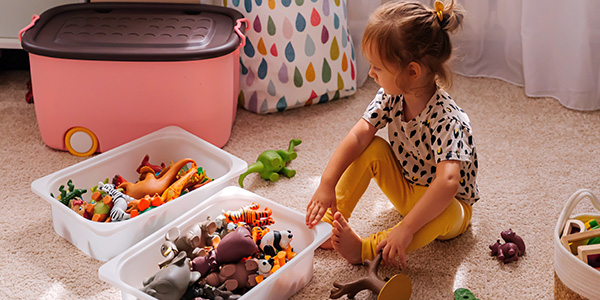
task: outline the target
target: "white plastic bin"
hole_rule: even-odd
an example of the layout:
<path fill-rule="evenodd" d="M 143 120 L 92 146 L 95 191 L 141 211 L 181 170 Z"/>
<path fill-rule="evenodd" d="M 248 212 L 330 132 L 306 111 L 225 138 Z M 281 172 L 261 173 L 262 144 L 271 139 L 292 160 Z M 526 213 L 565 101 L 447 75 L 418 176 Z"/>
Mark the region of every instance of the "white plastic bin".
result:
<path fill-rule="evenodd" d="M 308 229 L 305 224 L 305 215 L 260 196 L 235 186 L 231 186 L 224 189 L 177 219 L 103 265 L 99 270 L 99 278 L 121 289 L 123 299 L 156 299 L 138 290 L 143 287 L 143 280 L 153 275 L 159 270 L 158 265 L 164 258 L 160 253 L 160 247 L 164 240 L 165 233 L 171 228 L 176 227 L 183 230 L 210 217 L 215 218 L 224 210 L 234 210 L 254 202 L 258 203 L 261 209 L 269 206 L 273 212 L 272 216 L 275 222 L 270 228 L 276 230 L 291 230 L 294 235 L 291 244 L 297 255 L 282 267 L 245 294 L 241 299 L 288 299 L 306 285 L 312 279 L 313 269 L 314 250 L 328 238 L 331 232 L 331 225 L 321 222 L 312 229 Z"/>
<path fill-rule="evenodd" d="M 50 204 L 54 229 L 60 235 L 91 257 L 102 261 L 106 261 L 118 255 L 144 238 L 193 208 L 229 184 L 248 168 L 246 162 L 178 127 L 169 126 L 89 159 L 36 180 L 31 185 L 32 190 Z M 150 162 L 156 164 L 162 162 L 167 163 L 185 158 L 191 158 L 206 171 L 207 176 L 215 180 L 207 184 L 160 206 L 131 219 L 119 222 L 103 223 L 95 222 L 84 218 L 54 198 L 50 194 L 58 195 L 60 185 L 65 185 L 71 179 L 75 187 L 89 190 L 82 197 L 88 202 L 92 194 L 89 189 L 105 179 L 118 174 L 130 181 L 138 180 L 136 169 L 146 154 L 150 156 Z"/>

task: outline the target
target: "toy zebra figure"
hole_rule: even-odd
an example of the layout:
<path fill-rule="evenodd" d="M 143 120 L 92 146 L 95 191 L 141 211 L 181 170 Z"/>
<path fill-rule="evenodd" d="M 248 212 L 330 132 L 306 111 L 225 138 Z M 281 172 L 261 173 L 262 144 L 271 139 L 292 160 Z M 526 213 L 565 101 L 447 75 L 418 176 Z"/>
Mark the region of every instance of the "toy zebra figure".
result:
<path fill-rule="evenodd" d="M 271 216 L 272 211 L 269 207 L 265 207 L 265 211 L 258 211 L 259 206 L 255 201 L 251 205 L 245 206 L 235 211 L 227 211 L 222 213 L 224 214 L 226 223 L 234 223 L 243 222 L 250 225 L 255 226 L 264 226 L 269 225 L 275 223 Z"/>
<path fill-rule="evenodd" d="M 125 220 L 130 219 L 130 214 L 124 212 L 127 208 L 127 203 L 135 199 L 123 193 L 115 188 L 115 185 L 111 184 L 105 184 L 99 181 L 98 190 L 102 191 L 108 194 L 112 198 L 113 206 L 110 212 L 110 217 L 112 222 Z"/>

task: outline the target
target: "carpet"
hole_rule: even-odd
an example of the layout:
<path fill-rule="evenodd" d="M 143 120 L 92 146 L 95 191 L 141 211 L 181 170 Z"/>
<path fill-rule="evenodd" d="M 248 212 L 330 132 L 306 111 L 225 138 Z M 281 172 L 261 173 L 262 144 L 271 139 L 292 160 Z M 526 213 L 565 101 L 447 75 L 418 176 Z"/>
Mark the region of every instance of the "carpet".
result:
<path fill-rule="evenodd" d="M 453 299 L 453 291 L 458 288 L 468 288 L 480 299 L 553 299 L 553 255 L 552 232 L 559 214 L 569 196 L 581 187 L 600 193 L 600 112 L 581 112 L 567 109 L 551 98 L 526 98 L 523 88 L 496 79 L 455 76 L 454 88 L 449 93 L 470 116 L 479 155 L 479 184 L 481 199 L 474 207 L 472 222 L 466 233 L 450 241 L 437 241 L 408 255 L 408 267 L 402 271 L 382 266 L 379 271 L 380 278 L 390 277 L 399 272 L 407 275 L 413 283 L 413 299 Z M 21 70 L 0 71 L 0 213 L 0 269 L 0 299 L 121 299 L 120 291 L 98 279 L 97 270 L 103 263 L 87 256 L 54 232 L 49 205 L 31 191 L 30 185 L 33 180 L 86 159 L 48 148 L 41 139 L 33 105 L 25 102 L 29 72 Z M 258 115 L 239 109 L 230 140 L 223 149 L 251 164 L 264 149 L 286 149 L 290 139 L 299 138 L 304 142 L 296 148 L 299 157 L 288 165 L 298 172 L 294 178 L 283 178 L 275 183 L 264 181 L 254 174 L 246 178 L 245 187 L 250 191 L 304 213 L 306 205 L 316 188 L 321 174 L 336 146 L 359 118 L 379 87 L 369 79 L 353 96 L 331 102 L 269 115 Z M 327 299 L 333 282 L 347 282 L 355 280 L 366 274 L 366 267 L 349 264 L 335 252 L 317 249 L 315 253 L 313 278 L 291 299 Z M 350 225 L 362 236 L 393 226 L 401 218 L 374 183 L 368 189 L 350 219 Z M 503 264 L 490 254 L 488 246 L 500 238 L 500 232 L 510 228 L 521 236 L 527 245 L 527 253 L 517 262 Z M 357 294 L 356 299 L 375 299 L 368 290 Z M 577 210 L 593 211 L 592 206 L 585 202 Z M 386 136 L 383 129 L 378 134 Z"/>

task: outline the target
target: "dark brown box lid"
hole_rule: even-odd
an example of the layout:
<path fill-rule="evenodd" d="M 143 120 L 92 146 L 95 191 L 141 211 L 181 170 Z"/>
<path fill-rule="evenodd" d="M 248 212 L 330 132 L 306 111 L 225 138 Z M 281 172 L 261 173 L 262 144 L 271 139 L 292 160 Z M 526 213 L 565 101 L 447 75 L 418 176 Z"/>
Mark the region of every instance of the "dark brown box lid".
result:
<path fill-rule="evenodd" d="M 237 20 L 243 18 L 242 14 L 235 10 L 219 6 L 195 4 L 145 3 L 130 3 L 98 2 L 61 5 L 45 11 L 35 25 L 24 33 L 22 40 L 22 48 L 30 53 L 51 57 L 71 59 L 124 61 L 173 61 L 196 60 L 218 57 L 231 53 L 240 45 L 240 38 L 234 30 Z M 240 30 L 244 32 L 244 25 Z"/>

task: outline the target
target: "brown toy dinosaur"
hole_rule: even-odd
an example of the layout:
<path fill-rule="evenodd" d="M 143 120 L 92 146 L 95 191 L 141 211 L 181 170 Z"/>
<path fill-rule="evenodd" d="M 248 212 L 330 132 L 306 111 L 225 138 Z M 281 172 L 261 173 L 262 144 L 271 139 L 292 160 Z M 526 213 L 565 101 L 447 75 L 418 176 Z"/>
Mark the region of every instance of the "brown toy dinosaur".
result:
<path fill-rule="evenodd" d="M 140 176 L 140 181 L 135 183 L 127 182 L 122 183 L 117 187 L 123 189 L 124 193 L 136 199 L 140 199 L 147 195 L 161 194 L 174 182 L 177 175 L 181 168 L 187 164 L 192 162 L 194 169 L 196 164 L 194 160 L 189 158 L 186 158 L 164 168 L 157 177 L 150 167 L 143 167 Z"/>

